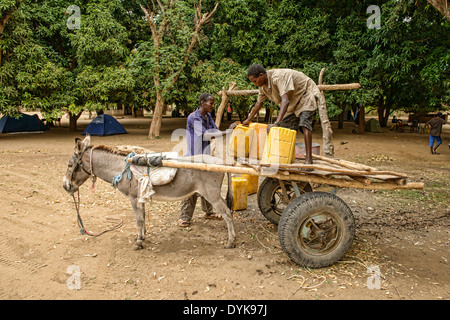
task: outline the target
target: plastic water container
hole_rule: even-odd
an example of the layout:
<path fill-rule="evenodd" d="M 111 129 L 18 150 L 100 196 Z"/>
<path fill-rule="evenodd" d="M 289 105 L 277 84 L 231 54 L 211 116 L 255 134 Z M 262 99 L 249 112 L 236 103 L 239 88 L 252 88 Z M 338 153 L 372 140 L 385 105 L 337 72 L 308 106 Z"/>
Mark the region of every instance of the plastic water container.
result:
<path fill-rule="evenodd" d="M 259 182 L 259 176 L 255 175 L 243 174 L 241 174 L 241 178 L 247 179 L 248 185 L 247 191 L 248 195 L 257 193 L 258 192 Z"/>
<path fill-rule="evenodd" d="M 290 164 L 294 161 L 295 157 L 295 143 L 297 131 L 281 127 L 272 127 L 269 133 L 265 144 L 262 158 L 261 163 L 279 164 Z"/>
<path fill-rule="evenodd" d="M 233 209 L 234 211 L 243 210 L 247 208 L 248 190 L 248 183 L 247 179 L 240 177 L 232 177 L 232 181 L 233 203 Z"/>
<path fill-rule="evenodd" d="M 234 129 L 230 139 L 229 145 L 229 149 L 232 156 L 236 158 L 249 158 L 249 152 L 252 141 L 254 134 L 254 129 L 249 127 L 244 126 L 239 124 Z"/>
<path fill-rule="evenodd" d="M 249 158 L 261 160 L 263 155 L 264 147 L 267 137 L 267 124 L 253 123 L 252 123 L 248 126 L 253 129 L 254 129 L 254 133 L 249 153 Z"/>

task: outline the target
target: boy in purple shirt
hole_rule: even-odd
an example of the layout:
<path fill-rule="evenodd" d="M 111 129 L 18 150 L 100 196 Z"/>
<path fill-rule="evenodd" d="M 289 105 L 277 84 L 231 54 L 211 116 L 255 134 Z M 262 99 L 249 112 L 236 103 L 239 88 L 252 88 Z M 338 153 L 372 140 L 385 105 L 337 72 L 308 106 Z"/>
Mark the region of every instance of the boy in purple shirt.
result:
<path fill-rule="evenodd" d="M 214 108 L 214 97 L 208 93 L 202 93 L 199 98 L 200 105 L 198 109 L 189 115 L 187 121 L 187 146 L 188 148 L 186 156 L 191 156 L 201 154 L 211 155 L 210 145 L 211 139 L 226 134 L 226 131 L 220 131 L 213 120 L 211 113 Z M 190 224 L 199 194 L 195 193 L 195 194 L 181 202 L 181 211 L 179 219 L 179 226 L 184 227 L 190 226 Z M 222 219 L 213 214 L 213 206 L 200 196 L 202 209 L 205 213 L 205 218 L 214 219 Z"/>
<path fill-rule="evenodd" d="M 205 95 L 203 98 L 207 97 L 208 99 L 204 100 L 200 100 L 201 105 L 198 109 L 189 115 L 187 119 L 187 127 L 186 129 L 188 134 L 187 139 L 187 144 L 188 148 L 186 156 L 191 156 L 199 154 L 211 154 L 210 145 L 210 138 L 204 137 L 206 132 L 211 133 L 215 131 L 219 131 L 213 119 L 209 110 L 214 108 L 214 97 L 208 93 L 209 96 L 202 94 L 200 99 Z"/>

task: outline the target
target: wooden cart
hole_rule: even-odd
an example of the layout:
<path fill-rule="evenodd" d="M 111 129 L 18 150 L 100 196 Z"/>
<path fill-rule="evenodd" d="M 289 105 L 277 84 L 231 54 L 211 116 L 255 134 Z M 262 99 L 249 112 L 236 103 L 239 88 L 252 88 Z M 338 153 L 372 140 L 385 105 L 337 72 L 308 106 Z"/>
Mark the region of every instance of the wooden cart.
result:
<path fill-rule="evenodd" d="M 257 202 L 262 214 L 271 222 L 278 225 L 278 233 L 281 246 L 291 260 L 298 264 L 312 268 L 318 268 L 328 266 L 341 259 L 350 247 L 353 241 L 355 233 L 355 223 L 352 211 L 346 203 L 332 192 L 314 192 L 315 187 L 319 185 L 327 185 L 339 188 L 351 188 L 375 190 L 414 189 L 423 189 L 424 183 L 408 182 L 406 174 L 389 171 L 384 171 L 368 166 L 348 161 L 314 155 L 314 165 L 307 165 L 300 163 L 295 163 L 287 165 L 273 165 L 263 164 L 256 161 L 243 160 L 225 164 L 193 162 L 191 158 L 185 158 L 174 160 L 162 160 L 162 166 L 168 167 L 193 169 L 236 174 L 247 174 L 265 177 L 258 189 Z"/>
<path fill-rule="evenodd" d="M 249 160 L 233 162 L 228 161 L 224 164 L 197 163 L 186 160 L 163 160 L 161 166 L 221 172 L 227 173 L 256 175 L 266 177 L 259 186 L 257 202 L 262 214 L 271 222 L 278 225 L 278 235 L 283 249 L 293 262 L 312 268 L 327 267 L 342 258 L 352 244 L 355 233 L 355 224 L 352 212 L 348 205 L 332 192 L 314 192 L 315 185 L 329 185 L 338 188 L 351 188 L 375 190 L 423 189 L 424 184 L 408 182 L 405 174 L 388 171 L 382 171 L 372 167 L 348 161 L 335 159 L 331 125 L 328 116 L 324 91 L 345 90 L 353 90 L 361 87 L 359 83 L 327 85 L 323 83 L 324 67 L 319 74 L 318 85 L 321 92 L 318 105 L 319 117 L 322 129 L 323 153 L 325 157 L 314 155 L 314 165 L 295 163 L 287 165 L 272 166 Z M 221 119 L 230 96 L 258 94 L 259 90 L 236 90 L 236 83 L 231 83 L 228 91 L 224 88 L 218 94 L 223 97 L 216 115 L 216 124 L 219 128 Z"/>

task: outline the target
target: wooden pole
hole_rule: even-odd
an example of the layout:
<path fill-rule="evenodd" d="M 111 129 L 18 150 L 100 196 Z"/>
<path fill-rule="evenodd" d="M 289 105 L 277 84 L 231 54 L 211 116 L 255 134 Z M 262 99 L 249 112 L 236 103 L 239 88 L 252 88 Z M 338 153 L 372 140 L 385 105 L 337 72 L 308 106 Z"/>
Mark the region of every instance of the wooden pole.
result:
<path fill-rule="evenodd" d="M 222 100 L 216 114 L 216 118 L 215 123 L 218 128 L 220 128 L 221 120 L 225 109 L 228 103 L 230 95 L 227 93 L 233 92 L 236 87 L 236 83 L 232 82 L 231 82 L 228 90 L 225 90 L 225 88 L 221 89 L 223 90 L 218 92 L 218 94 L 222 96 Z"/>
<path fill-rule="evenodd" d="M 338 165 L 351 169 L 367 171 L 379 171 L 376 168 L 361 164 L 353 162 L 340 159 L 332 159 L 325 157 L 313 154 L 313 158 L 321 160 L 334 164 Z M 402 174 L 402 176 L 406 176 L 404 175 Z"/>
<path fill-rule="evenodd" d="M 265 176 L 281 180 L 294 181 L 299 181 L 311 183 L 324 184 L 347 188 L 354 188 L 372 190 L 384 190 L 407 189 L 423 189 L 424 185 L 423 183 L 407 183 L 402 185 L 386 182 L 375 182 L 368 184 L 363 182 L 350 180 L 339 178 L 332 178 L 315 176 L 307 173 L 303 174 L 284 172 L 280 172 L 274 173 L 269 170 L 263 170 L 259 171 L 253 168 L 239 165 L 231 166 L 213 164 L 190 162 L 182 162 L 170 160 L 162 160 L 162 166 L 165 167 L 180 168 L 216 172 Z"/>
<path fill-rule="evenodd" d="M 404 178 L 407 176 L 405 174 L 389 171 L 384 171 L 378 170 L 374 171 L 358 170 L 352 170 L 339 168 L 328 166 L 321 164 L 316 164 L 311 165 L 299 163 L 295 163 L 291 164 L 280 164 L 277 166 L 281 169 L 286 170 L 311 169 L 321 171 L 330 172 L 328 173 L 337 175 L 360 176 L 381 176 L 378 178 L 383 180 L 387 179 Z M 261 164 L 261 166 L 270 166 Z"/>
<path fill-rule="evenodd" d="M 319 104 L 318 106 L 319 116 L 321 123 L 322 128 L 323 148 L 323 153 L 325 157 L 334 158 L 334 146 L 332 141 L 332 137 L 333 133 L 329 119 L 326 104 L 326 102 L 323 89 L 318 88 L 320 89 Z M 323 79 L 323 75 L 325 71 L 325 68 L 322 68 L 319 76 L 318 85 L 322 85 Z"/>
<path fill-rule="evenodd" d="M 319 89 L 323 91 L 349 90 L 352 90 L 361 88 L 361 85 L 358 83 L 352 83 L 348 84 L 342 84 L 326 85 L 322 84 L 318 85 Z M 226 90 L 223 87 L 223 90 L 218 92 L 219 95 L 222 95 L 225 90 L 226 96 L 248 96 L 255 95 L 259 94 L 259 90 Z"/>
<path fill-rule="evenodd" d="M 319 83 L 318 86 L 320 90 L 325 91 L 347 90 L 352 90 L 361 88 L 361 85 L 358 83 L 342 84 L 326 85 Z M 321 69 L 324 70 L 325 68 Z"/>
<path fill-rule="evenodd" d="M 424 189 L 424 183 L 407 183 L 406 180 L 397 176 L 392 177 L 388 180 L 379 182 L 367 180 L 367 177 L 357 176 L 352 176 L 348 179 L 342 176 L 339 178 L 332 176 L 317 176 L 310 172 L 298 173 L 294 173 L 284 170 L 279 170 L 274 164 L 272 168 L 266 168 L 254 166 L 250 167 L 244 164 L 225 165 L 221 163 L 219 159 L 206 156 L 206 161 L 214 160 L 212 163 L 198 162 L 193 162 L 193 160 L 200 161 L 202 158 L 190 158 L 174 160 L 162 160 L 162 166 L 167 167 L 188 169 L 215 172 L 238 174 L 245 174 L 269 177 L 285 181 L 299 181 L 317 184 L 323 184 L 346 188 L 352 188 L 372 190 L 418 189 Z M 376 176 L 371 176 L 376 179 L 380 179 L 381 176 Z M 134 160 L 130 158 L 127 161 L 131 163 Z"/>
<path fill-rule="evenodd" d="M 236 88 L 236 84 L 235 82 L 231 82 L 228 91 L 223 87 L 222 91 L 219 91 L 218 94 L 222 96 L 221 104 L 220 105 L 217 111 L 216 116 L 215 125 L 220 129 L 222 118 L 224 111 L 228 103 L 229 99 L 227 92 L 231 92 Z M 210 149 L 211 151 L 211 155 L 218 156 L 220 157 L 223 151 L 224 150 L 217 150 L 216 145 L 216 139 L 214 139 L 211 143 Z"/>

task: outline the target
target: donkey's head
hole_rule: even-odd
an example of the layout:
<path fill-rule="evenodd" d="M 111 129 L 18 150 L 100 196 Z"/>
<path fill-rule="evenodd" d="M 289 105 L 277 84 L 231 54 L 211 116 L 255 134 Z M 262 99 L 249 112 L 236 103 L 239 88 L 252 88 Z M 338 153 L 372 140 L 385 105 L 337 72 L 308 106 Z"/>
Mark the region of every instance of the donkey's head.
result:
<path fill-rule="evenodd" d="M 63 188 L 72 195 L 91 175 L 90 169 L 91 170 L 90 166 L 88 162 L 85 158 L 86 151 L 90 145 L 90 138 L 89 134 L 86 134 L 86 138 L 82 140 L 78 138 L 75 139 L 75 147 L 73 155 L 69 161 L 67 169 L 65 175 L 63 179 Z"/>

